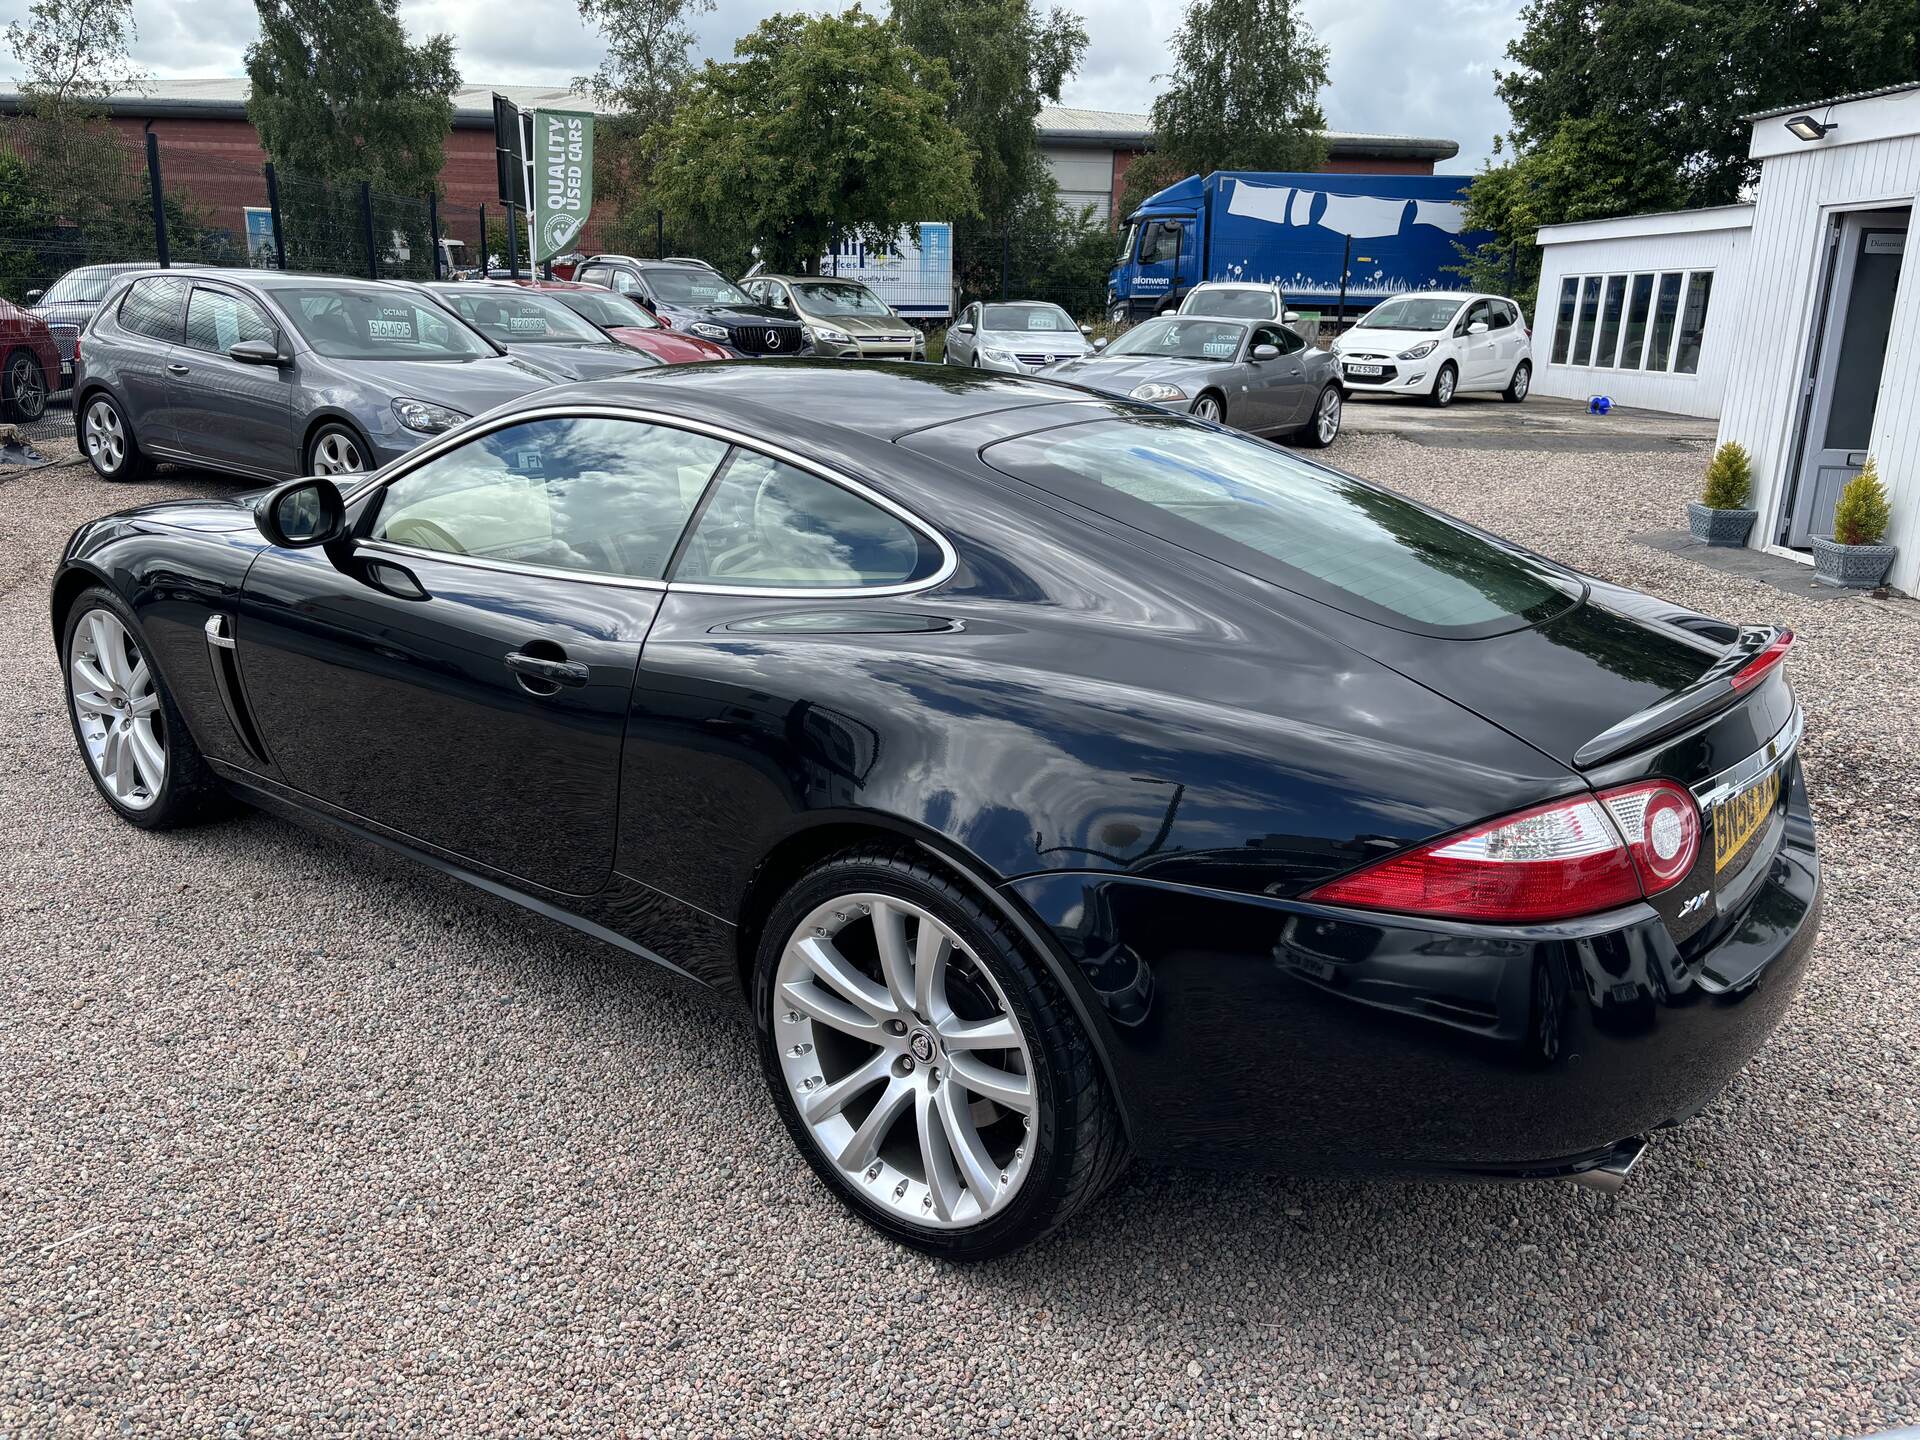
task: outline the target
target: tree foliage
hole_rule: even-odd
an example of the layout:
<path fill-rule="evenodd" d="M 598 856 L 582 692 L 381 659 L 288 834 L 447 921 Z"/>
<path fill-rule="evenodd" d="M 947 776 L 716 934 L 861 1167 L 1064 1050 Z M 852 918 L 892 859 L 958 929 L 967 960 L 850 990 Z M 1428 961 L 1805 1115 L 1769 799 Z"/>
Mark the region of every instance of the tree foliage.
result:
<path fill-rule="evenodd" d="M 6 27 L 7 40 L 21 75 L 20 91 L 32 110 L 44 118 L 62 107 L 76 105 L 98 114 L 94 101 L 107 95 L 140 91 L 146 83 L 146 73 L 132 62 L 129 51 L 137 35 L 131 0 L 39 0 L 29 8 L 30 24 L 12 21 Z"/>
<path fill-rule="evenodd" d="M 1842 490 L 1835 507 L 1832 537 L 1836 543 L 1847 545 L 1873 545 L 1883 541 L 1892 521 L 1888 498 L 1874 459 L 1869 457 L 1861 472 L 1853 477 Z"/>
<path fill-rule="evenodd" d="M 451 37 L 440 35 L 412 45 L 397 15 L 397 0 L 255 0 L 262 32 L 245 56 L 251 91 L 247 109 L 265 150 L 278 166 L 331 182 L 367 180 L 381 190 L 417 196 L 437 188 L 452 115 L 451 95 L 459 84 Z"/>
<path fill-rule="evenodd" d="M 1521 13 L 1522 31 L 1506 50 L 1514 68 L 1498 73 L 1498 91 L 1513 115 L 1515 139 L 1522 154 L 1546 145 L 1567 119 L 1610 121 L 1637 130 L 1662 152 L 1688 207 L 1732 203 L 1758 171 L 1747 158 L 1750 130 L 1741 117 L 1762 110 L 1920 78 L 1920 0 L 1530 0 Z M 1626 211 L 1650 209 L 1624 193 L 1619 202 Z"/>
<path fill-rule="evenodd" d="M 1058 102 L 1063 85 L 1075 72 L 1089 39 L 1080 16 L 1058 6 L 1043 16 L 1031 0 L 892 0 L 891 15 L 905 41 L 923 56 L 944 62 L 953 85 L 946 116 L 965 136 L 975 152 L 973 178 L 985 227 L 997 234 L 1020 205 L 1034 196 L 1036 177 L 1048 174 L 1039 156 L 1035 122 L 1043 104 Z"/>
<path fill-rule="evenodd" d="M 1182 29 L 1172 42 L 1175 67 L 1152 109 L 1155 149 L 1141 183 L 1156 175 L 1175 178 L 1217 170 L 1308 171 L 1317 169 L 1326 161 L 1325 118 L 1316 97 L 1327 82 L 1328 53 L 1294 0 L 1190 0 Z"/>
<path fill-rule="evenodd" d="M 1737 442 L 1727 441 L 1719 445 L 1705 470 L 1702 503 L 1710 508 L 1731 510 L 1744 509 L 1751 495 L 1753 476 L 1751 455 L 1745 447 Z"/>
<path fill-rule="evenodd" d="M 904 42 L 897 26 L 856 7 L 838 16 L 774 15 L 737 43 L 733 62 L 707 64 L 660 135 L 656 190 L 665 209 L 712 233 L 726 227 L 751 240 L 770 265 L 812 272 L 833 238 L 859 239 L 878 247 L 909 222 L 968 214 L 975 208 L 971 153 L 965 137 L 945 116 L 952 88 L 944 63 L 922 56 Z"/>

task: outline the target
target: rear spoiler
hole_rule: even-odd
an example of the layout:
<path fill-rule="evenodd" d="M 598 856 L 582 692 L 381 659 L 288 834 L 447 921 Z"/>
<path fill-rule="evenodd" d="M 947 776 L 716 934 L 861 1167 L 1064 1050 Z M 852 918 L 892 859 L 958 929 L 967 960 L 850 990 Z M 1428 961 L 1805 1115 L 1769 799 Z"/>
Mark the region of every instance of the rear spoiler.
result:
<path fill-rule="evenodd" d="M 1677 731 L 1727 705 L 1762 680 L 1782 662 L 1794 642 L 1793 631 L 1783 626 L 1742 627 L 1734 644 L 1696 680 L 1647 709 L 1623 719 L 1579 746 L 1573 757 L 1575 766 L 1583 769 L 1600 765 Z"/>

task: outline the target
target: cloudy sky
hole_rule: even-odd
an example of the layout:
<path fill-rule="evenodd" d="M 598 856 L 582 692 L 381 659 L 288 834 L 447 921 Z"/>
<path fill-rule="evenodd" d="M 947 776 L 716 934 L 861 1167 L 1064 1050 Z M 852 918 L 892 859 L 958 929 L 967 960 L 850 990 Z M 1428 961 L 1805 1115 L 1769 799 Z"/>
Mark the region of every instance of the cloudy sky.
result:
<path fill-rule="evenodd" d="M 1492 136 L 1506 128 L 1507 114 L 1493 91 L 1493 72 L 1518 25 L 1519 0 L 1305 0 L 1305 9 L 1332 53 L 1331 83 L 1322 101 L 1334 128 L 1448 137 L 1460 143 L 1461 155 L 1443 170 L 1472 171 L 1487 154 Z M 401 0 L 405 22 L 416 35 L 443 30 L 456 38 L 462 75 L 468 83 L 556 83 L 592 70 L 601 49 L 597 33 L 580 22 L 574 0 L 513 0 L 504 4 L 476 4 L 469 0 Z M 1085 18 L 1091 41 L 1082 69 L 1062 98 L 1068 103 L 1106 109 L 1146 110 L 1157 88 L 1154 77 L 1168 67 L 1166 40 L 1177 28 L 1184 0 L 1061 0 Z M 158 77 L 195 77 L 239 74 L 243 51 L 257 31 L 252 0 L 134 0 L 140 35 L 135 58 Z M 696 29 L 705 55 L 726 58 L 736 37 L 776 10 L 842 8 L 810 0 L 720 0 L 717 10 L 700 18 Z"/>

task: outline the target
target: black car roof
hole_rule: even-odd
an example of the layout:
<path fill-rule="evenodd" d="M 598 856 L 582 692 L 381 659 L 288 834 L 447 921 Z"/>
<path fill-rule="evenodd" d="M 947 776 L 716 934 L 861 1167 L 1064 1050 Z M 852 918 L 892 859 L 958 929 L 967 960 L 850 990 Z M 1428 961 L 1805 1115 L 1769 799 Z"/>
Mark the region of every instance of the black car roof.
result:
<path fill-rule="evenodd" d="M 884 440 L 994 412 L 1084 400 L 1089 392 L 1060 382 L 925 364 L 803 359 L 721 362 L 667 367 L 638 376 L 542 391 L 509 408 L 533 408 L 576 401 L 653 408 L 711 408 L 717 414 L 751 409 L 767 426 L 769 438 L 834 428 Z"/>

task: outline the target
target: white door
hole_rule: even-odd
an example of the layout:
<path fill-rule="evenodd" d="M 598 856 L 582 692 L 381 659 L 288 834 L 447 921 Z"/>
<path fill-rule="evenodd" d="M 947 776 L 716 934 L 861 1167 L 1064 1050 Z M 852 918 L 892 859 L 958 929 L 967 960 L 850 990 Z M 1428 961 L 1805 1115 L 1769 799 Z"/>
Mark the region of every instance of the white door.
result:
<path fill-rule="evenodd" d="M 1792 547 L 1807 548 L 1810 535 L 1830 535 L 1835 505 L 1842 487 L 1864 466 L 1877 406 L 1895 297 L 1901 272 L 1910 211 L 1891 211 L 1843 215 L 1834 222 L 1837 230 L 1824 318 L 1811 375 L 1812 390 L 1786 542 Z"/>
<path fill-rule="evenodd" d="M 1471 304 L 1459 324 L 1461 361 L 1459 388 L 1481 390 L 1500 387 L 1492 382 L 1499 365 L 1499 336 L 1493 329 L 1489 302 L 1482 300 Z M 1472 328 L 1476 323 L 1488 327 L 1481 333 L 1472 333 Z"/>

